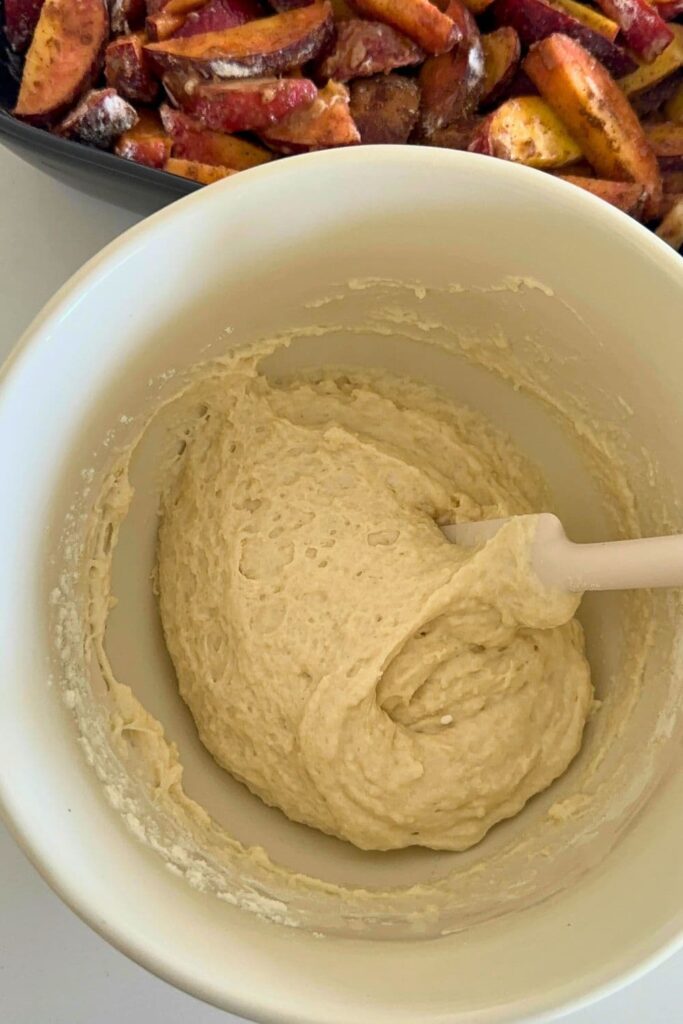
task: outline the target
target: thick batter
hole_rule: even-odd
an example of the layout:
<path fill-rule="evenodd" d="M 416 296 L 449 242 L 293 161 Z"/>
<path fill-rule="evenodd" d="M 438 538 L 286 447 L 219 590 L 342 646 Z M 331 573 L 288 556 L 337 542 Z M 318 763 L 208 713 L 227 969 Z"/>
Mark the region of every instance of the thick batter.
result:
<path fill-rule="evenodd" d="M 526 534 L 513 522 L 478 552 L 460 550 L 445 540 L 436 523 L 541 510 L 543 484 L 514 448 L 477 414 L 456 408 L 422 385 L 364 372 L 319 374 L 271 384 L 259 372 L 257 359 L 245 355 L 196 390 L 202 406 L 165 498 L 159 537 L 158 570 L 162 623 L 183 698 L 193 714 L 201 739 L 216 760 L 266 802 L 291 817 L 367 849 L 385 850 L 415 845 L 460 851 L 479 841 L 496 822 L 516 814 L 528 800 L 562 774 L 578 750 L 593 695 L 574 596 L 542 590 L 529 572 Z"/>

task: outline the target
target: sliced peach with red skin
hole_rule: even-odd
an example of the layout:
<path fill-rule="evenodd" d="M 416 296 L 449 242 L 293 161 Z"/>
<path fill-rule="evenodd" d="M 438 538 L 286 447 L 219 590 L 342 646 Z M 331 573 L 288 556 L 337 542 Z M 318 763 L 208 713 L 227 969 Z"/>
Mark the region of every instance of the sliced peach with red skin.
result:
<path fill-rule="evenodd" d="M 634 71 L 637 66 L 631 56 L 601 33 L 582 22 L 566 9 L 554 5 L 552 0 L 496 0 L 492 12 L 496 24 L 511 26 L 516 30 L 522 43 L 528 46 L 555 33 L 561 33 L 574 39 L 601 61 L 612 74 L 622 76 Z"/>
<path fill-rule="evenodd" d="M 125 100 L 112 88 L 91 90 L 62 122 L 56 130 L 58 134 L 79 140 L 84 143 L 108 150 L 120 135 L 134 127 L 138 120 L 138 114 L 132 105 Z"/>
<path fill-rule="evenodd" d="M 178 39 L 174 38 L 147 45 L 145 49 L 157 67 L 165 71 L 177 71 L 221 78 L 259 77 L 281 71 L 316 58 L 328 42 L 333 32 L 333 23 L 330 3 L 325 1 L 289 12 L 255 20 L 231 29 Z"/>
<path fill-rule="evenodd" d="M 380 73 L 385 74 L 397 68 L 421 63 L 426 55 L 420 47 L 406 36 L 385 23 L 361 19 L 348 19 L 338 26 L 334 45 L 330 52 L 322 59 L 316 70 L 316 76 L 325 81 L 329 79 L 344 82 L 359 77 L 369 77 Z"/>
<path fill-rule="evenodd" d="M 350 85 L 350 111 L 359 133 L 363 144 L 406 144 L 416 124 L 420 102 L 420 91 L 418 83 L 413 79 L 396 74 L 385 74 L 366 79 L 357 79 Z"/>
<path fill-rule="evenodd" d="M 348 89 L 342 84 L 331 81 L 318 93 L 313 103 L 291 114 L 262 134 L 264 141 L 277 152 L 288 155 L 308 151 L 356 144 L 361 141 L 359 132 L 350 113 Z"/>
<path fill-rule="evenodd" d="M 157 97 L 159 90 L 159 84 L 144 50 L 146 39 L 145 33 L 135 33 L 130 35 L 119 37 L 108 44 L 105 54 L 105 77 L 108 84 L 129 100 L 145 103 L 152 103 Z"/>
<path fill-rule="evenodd" d="M 103 48 L 108 32 L 108 13 L 104 0 L 45 0 L 24 65 L 19 94 L 14 115 L 35 125 L 48 125 L 58 120 L 80 97 L 92 83 L 100 71 Z"/>
<path fill-rule="evenodd" d="M 163 104 L 160 108 L 160 114 L 163 126 L 172 139 L 172 156 L 218 166 L 228 166 L 238 170 L 247 169 L 271 161 L 274 155 L 261 146 L 240 137 L 206 129 L 202 124 L 184 113 Z"/>
<path fill-rule="evenodd" d="M 410 38 L 429 54 L 434 55 L 449 52 L 462 37 L 452 19 L 429 0 L 351 0 L 351 6 L 364 18 L 384 22 Z"/>
<path fill-rule="evenodd" d="M 639 182 L 646 187 L 651 203 L 656 204 L 662 192 L 661 176 L 655 154 L 634 111 L 622 91 L 603 66 L 575 41 L 563 35 L 552 35 L 532 47 L 523 64 L 524 69 L 547 102 L 565 124 L 598 174 L 607 179 Z"/>
<path fill-rule="evenodd" d="M 648 0 L 597 0 L 598 6 L 619 25 L 626 44 L 635 53 L 646 62 L 654 60 L 672 41 L 673 33 L 658 11 L 656 6 Z"/>
<path fill-rule="evenodd" d="M 508 26 L 503 26 L 490 33 L 481 36 L 481 40 L 484 59 L 484 77 L 481 87 L 480 104 L 491 104 L 503 94 L 517 71 L 521 57 L 521 43 L 516 30 Z"/>
<path fill-rule="evenodd" d="M 196 161 L 172 157 L 165 162 L 163 169 L 169 173 L 180 176 L 204 185 L 212 184 L 233 174 L 238 173 L 236 169 L 206 164 Z"/>
<path fill-rule="evenodd" d="M 265 78 L 224 81 L 210 81 L 169 75 L 164 77 L 164 85 L 171 99 L 187 113 L 196 118 L 212 130 L 223 132 L 246 131 L 261 131 L 277 123 L 295 111 L 313 103 L 319 94 L 314 82 L 304 78 Z"/>
<path fill-rule="evenodd" d="M 446 15 L 451 18 L 458 29 L 461 41 L 451 52 L 428 58 L 420 69 L 418 78 L 421 90 L 420 135 L 426 137 L 457 119 L 466 117 L 476 108 L 481 95 L 485 74 L 484 54 L 479 31 L 471 12 L 458 0 L 451 0 L 446 10 Z"/>
<path fill-rule="evenodd" d="M 156 110 L 142 109 L 138 111 L 139 119 L 134 127 L 121 135 L 115 144 L 114 153 L 127 159 L 153 168 L 162 169 L 171 155 L 172 141 L 164 129 L 159 115 Z"/>

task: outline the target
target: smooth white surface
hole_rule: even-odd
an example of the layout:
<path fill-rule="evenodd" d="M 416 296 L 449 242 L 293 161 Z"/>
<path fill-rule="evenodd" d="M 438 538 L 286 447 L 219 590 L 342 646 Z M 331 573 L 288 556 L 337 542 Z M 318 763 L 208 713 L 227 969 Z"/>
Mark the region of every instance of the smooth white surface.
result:
<path fill-rule="evenodd" d="M 3 1018 L 11 1024 L 38 1021 L 70 1022 L 130 1019 L 154 1022 L 231 1020 L 229 1016 L 207 1008 L 157 982 L 109 948 L 78 922 L 47 890 L 4 834 L 0 851 L 0 984 L 2 991 Z M 77 195 L 27 167 L 4 151 L 0 152 L 0 181 L 3 231 L 0 240 L 0 279 L 4 283 L 0 339 L 2 355 L 48 296 L 85 258 L 131 223 L 133 216 Z M 676 1020 L 683 990 L 680 956 L 631 988 L 591 1009 L 567 1018 L 577 1024 L 647 1021 L 652 1023 Z"/>

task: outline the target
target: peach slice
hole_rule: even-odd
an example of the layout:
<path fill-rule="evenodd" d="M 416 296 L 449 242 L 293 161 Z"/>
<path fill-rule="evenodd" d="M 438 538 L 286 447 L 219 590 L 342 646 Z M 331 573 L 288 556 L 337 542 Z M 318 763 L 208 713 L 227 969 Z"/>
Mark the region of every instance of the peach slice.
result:
<path fill-rule="evenodd" d="M 255 20 L 233 28 L 186 38 L 171 39 L 149 44 L 145 48 L 157 67 L 164 70 L 187 72 L 222 78 L 259 77 L 290 68 L 316 58 L 330 39 L 333 29 L 331 5 L 325 0 L 293 11 Z"/>
<path fill-rule="evenodd" d="M 437 55 L 448 51 L 460 40 L 460 35 L 452 19 L 445 14 L 429 0 L 351 0 L 351 6 L 364 18 L 385 22 L 406 35 L 429 54 Z"/>
<path fill-rule="evenodd" d="M 354 81 L 350 87 L 350 111 L 359 132 L 362 144 L 403 144 L 407 142 L 416 124 L 420 101 L 420 90 L 416 81 L 397 74 L 389 74 Z"/>
<path fill-rule="evenodd" d="M 200 8 L 187 14 L 181 28 L 174 34 L 177 39 L 205 33 L 220 31 L 245 24 L 261 16 L 263 12 L 259 3 L 254 0 L 209 0 Z"/>
<path fill-rule="evenodd" d="M 247 169 L 273 160 L 273 154 L 264 148 L 243 138 L 207 129 L 199 122 L 182 112 L 163 104 L 159 110 L 163 126 L 172 139 L 172 156 L 211 165 L 232 167 L 237 170 Z"/>
<path fill-rule="evenodd" d="M 132 129 L 123 133 L 115 143 L 114 152 L 118 155 L 135 162 L 154 168 L 162 169 L 171 154 L 172 141 L 163 128 L 159 114 L 155 111 L 145 109 L 138 112 L 138 120 Z"/>
<path fill-rule="evenodd" d="M 180 15 L 184 15 L 205 5 L 209 0 L 146 0 L 147 15 L 150 16 L 164 11 L 169 14 Z"/>
<path fill-rule="evenodd" d="M 646 0 L 596 0 L 606 15 L 618 23 L 625 41 L 632 51 L 647 62 L 653 61 L 672 41 L 673 33 L 658 11 L 656 6 Z"/>
<path fill-rule="evenodd" d="M 581 157 L 581 149 L 558 116 L 544 100 L 536 96 L 510 98 L 483 120 L 469 146 L 469 150 L 537 168 L 556 168 L 572 163 Z"/>
<path fill-rule="evenodd" d="M 608 179 L 634 181 L 646 186 L 652 204 L 661 196 L 661 177 L 655 154 L 634 111 L 622 91 L 603 66 L 575 41 L 563 35 L 553 35 L 533 46 L 522 65 L 543 97 L 565 124 L 598 174 Z"/>
<path fill-rule="evenodd" d="M 642 93 L 658 85 L 683 67 L 683 25 L 671 25 L 673 39 L 667 48 L 651 63 L 642 65 L 632 73 L 620 79 L 618 85 L 627 96 L 632 97 Z"/>
<path fill-rule="evenodd" d="M 138 116 L 133 106 L 124 100 L 112 87 L 89 92 L 62 122 L 56 130 L 58 134 L 76 139 L 99 148 L 109 149 L 119 136 L 134 127 L 138 120 Z"/>
<path fill-rule="evenodd" d="M 427 55 L 411 39 L 384 23 L 359 19 L 348 19 L 338 26 L 334 47 L 320 62 L 317 69 L 317 76 L 324 81 L 330 79 L 343 82 L 359 77 L 367 77 L 381 73 L 387 73 L 397 68 L 421 63 Z"/>
<path fill-rule="evenodd" d="M 502 95 L 513 78 L 519 66 L 521 55 L 521 44 L 517 32 L 512 27 L 504 26 L 481 37 L 484 60 L 484 77 L 481 87 L 480 104 L 490 104 Z"/>
<path fill-rule="evenodd" d="M 561 33 L 574 39 L 601 61 L 610 72 L 617 76 L 625 75 L 636 68 L 635 62 L 623 49 L 612 42 L 603 34 L 588 26 L 563 7 L 557 6 L 550 0 L 496 0 L 492 11 L 496 25 L 509 25 L 516 30 L 522 43 L 528 46 L 555 33 Z"/>
<path fill-rule="evenodd" d="M 236 169 L 220 166 L 205 164 L 197 161 L 171 157 L 163 164 L 163 169 L 169 173 L 184 177 L 201 184 L 210 184 L 223 179 L 237 172 Z"/>
<path fill-rule="evenodd" d="M 484 55 L 479 31 L 471 13 L 459 0 L 451 0 L 446 12 L 458 29 L 461 40 L 457 47 L 448 53 L 428 58 L 420 70 L 418 78 L 421 90 L 420 133 L 426 137 L 457 119 L 467 117 L 479 102 L 485 77 Z"/>
<path fill-rule="evenodd" d="M 172 38 L 177 31 L 182 28 L 185 21 L 185 15 L 169 13 L 161 11 L 146 18 L 145 27 L 147 35 L 149 41 L 161 41 L 167 39 Z"/>
<path fill-rule="evenodd" d="M 619 26 L 616 22 L 584 3 L 580 3 L 575 0 L 552 0 L 553 6 L 564 11 L 593 30 L 605 36 L 610 42 L 614 42 L 619 32 Z"/>
<path fill-rule="evenodd" d="M 95 79 L 100 70 L 102 53 L 109 27 L 108 12 L 103 0 L 45 0 L 25 62 L 18 99 L 14 112 L 17 117 L 37 125 L 47 125 L 59 119 L 79 98 Z"/>
<path fill-rule="evenodd" d="M 312 104 L 291 114 L 262 134 L 264 141 L 278 153 L 291 154 L 313 150 L 357 144 L 362 140 L 351 115 L 349 107 L 349 92 L 343 84 L 330 81 L 319 93 Z"/>
<path fill-rule="evenodd" d="M 130 35 L 118 37 L 108 45 L 105 54 L 105 77 L 108 84 L 128 99 L 145 103 L 154 102 L 159 90 L 159 85 L 144 51 L 146 37 L 144 33 L 135 33 Z"/>
<path fill-rule="evenodd" d="M 250 131 L 261 131 L 277 123 L 298 109 L 312 104 L 318 96 L 318 90 L 313 82 L 304 78 L 264 78 L 227 81 L 207 81 L 170 75 L 164 77 L 164 85 L 171 99 L 186 112 L 201 121 L 206 127 L 219 132 Z"/>

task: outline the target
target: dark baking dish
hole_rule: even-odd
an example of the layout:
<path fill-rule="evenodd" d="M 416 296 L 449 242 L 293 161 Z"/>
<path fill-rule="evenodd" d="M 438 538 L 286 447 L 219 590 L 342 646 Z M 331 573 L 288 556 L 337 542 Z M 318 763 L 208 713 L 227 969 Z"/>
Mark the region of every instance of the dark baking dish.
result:
<path fill-rule="evenodd" d="M 205 186 L 192 180 L 122 158 L 114 153 L 62 137 L 14 118 L 10 112 L 16 104 L 23 61 L 9 46 L 3 30 L 5 0 L 0 0 L 0 141 L 29 163 L 44 169 L 54 177 L 86 193 L 117 204 L 139 213 L 147 214 L 166 205 L 175 199 Z M 660 83 L 645 92 L 646 98 L 655 93 L 660 107 L 665 98 Z M 670 74 L 663 84 L 681 82 L 682 69 Z M 676 240 L 680 234 L 677 205 L 672 222 Z M 462 148 L 462 140 L 427 143 Z M 669 169 L 678 172 L 680 165 L 670 162 Z M 672 198 L 679 199 L 677 186 Z M 656 219 L 664 217 L 668 206 Z M 683 19 L 682 15 L 675 19 L 680 23 Z M 574 173 L 568 168 L 565 173 Z M 670 245 L 675 240 L 668 238 Z"/>
<path fill-rule="evenodd" d="M 14 119 L 9 112 L 15 105 L 22 62 L 10 49 L 0 28 L 0 141 L 27 162 L 45 170 L 54 177 L 89 194 L 118 204 L 136 212 L 148 213 L 203 186 L 184 178 L 128 161 L 112 153 L 59 137 Z M 0 0 L 0 26 L 4 23 L 4 2 Z"/>

